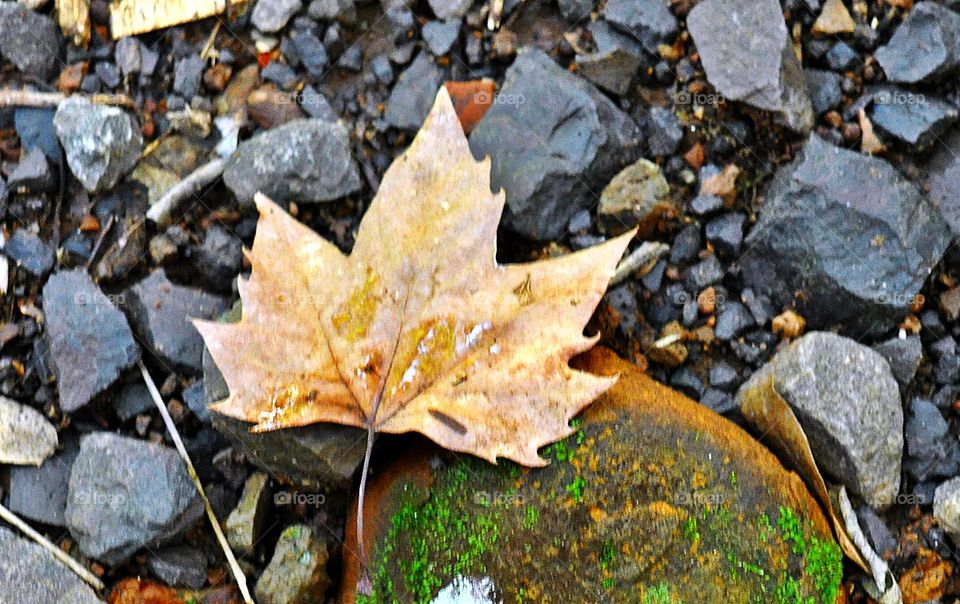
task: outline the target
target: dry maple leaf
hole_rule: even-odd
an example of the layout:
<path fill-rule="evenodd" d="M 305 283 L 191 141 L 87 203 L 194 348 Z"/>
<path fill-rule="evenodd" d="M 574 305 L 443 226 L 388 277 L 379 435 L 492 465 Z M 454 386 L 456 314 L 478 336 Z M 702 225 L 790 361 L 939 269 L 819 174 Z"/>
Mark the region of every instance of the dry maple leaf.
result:
<path fill-rule="evenodd" d="M 213 408 L 220 413 L 255 423 L 257 432 L 328 421 L 368 430 L 368 445 L 359 501 L 375 433 L 420 432 L 447 449 L 473 454 L 494 463 L 499 456 L 529 466 L 546 465 L 537 450 L 572 433 L 568 421 L 616 381 L 569 368 L 569 358 L 591 347 L 599 336 L 584 337 L 584 329 L 633 233 L 569 255 L 525 264 L 497 265 L 495 257 L 496 232 L 506 196 L 490 191 L 490 159 L 474 160 L 446 90 L 441 87 L 432 111 L 409 148 L 390 166 L 361 224 L 352 253 L 348 257 L 261 194 L 255 198 L 261 216 L 250 256 L 252 275 L 237 284 L 243 304 L 241 321 L 231 324 L 194 321 L 229 388 L 229 397 Z"/>

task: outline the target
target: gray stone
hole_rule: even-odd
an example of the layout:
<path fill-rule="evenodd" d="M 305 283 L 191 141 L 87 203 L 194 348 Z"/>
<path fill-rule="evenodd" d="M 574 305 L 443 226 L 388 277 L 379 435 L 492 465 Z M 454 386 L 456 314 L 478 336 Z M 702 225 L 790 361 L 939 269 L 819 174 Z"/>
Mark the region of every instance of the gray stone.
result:
<path fill-rule="evenodd" d="M 203 380 L 196 380 L 189 386 L 183 390 L 182 395 L 186 404 L 193 414 L 202 422 L 209 424 L 211 419 L 211 415 L 206 403 Z"/>
<path fill-rule="evenodd" d="M 891 370 L 901 387 L 902 393 L 913 380 L 922 358 L 923 354 L 921 339 L 919 335 L 910 335 L 903 338 L 894 337 L 873 346 L 874 350 L 884 357 L 890 366 Z"/>
<path fill-rule="evenodd" d="M 3 253 L 29 273 L 37 277 L 43 277 L 53 269 L 56 261 L 55 250 L 37 235 L 25 228 L 18 228 L 11 236 L 3 246 Z"/>
<path fill-rule="evenodd" d="M 738 378 L 738 373 L 730 364 L 722 360 L 720 360 L 713 365 L 710 369 L 709 376 L 709 382 L 711 386 L 726 391 L 731 389 L 735 384 Z"/>
<path fill-rule="evenodd" d="M 258 433 L 250 433 L 250 424 L 214 412 L 211 413 L 213 427 L 239 445 L 247 458 L 251 463 L 275 476 L 285 477 L 299 486 L 309 490 L 333 488 L 342 489 L 347 487 L 362 462 L 365 450 L 365 432 L 349 427 L 334 425 L 318 425 Z M 205 378 L 205 384 L 210 379 L 208 374 Z"/>
<path fill-rule="evenodd" d="M 308 7 L 308 15 L 315 20 L 323 20 L 327 21 L 336 20 L 351 23 L 356 20 L 356 9 L 354 4 L 354 0 L 313 0 Z"/>
<path fill-rule="evenodd" d="M 301 0 L 259 0 L 251 13 L 251 22 L 260 32 L 271 33 L 277 32 L 284 28 L 289 20 L 302 8 Z"/>
<path fill-rule="evenodd" d="M 960 130 L 953 130 L 943 140 L 941 145 L 937 145 L 926 168 L 928 176 L 927 183 L 930 198 L 950 227 L 955 237 L 960 235 Z"/>
<path fill-rule="evenodd" d="M 714 331 L 717 339 L 723 341 L 729 341 L 743 333 L 745 330 L 753 325 L 753 319 L 747 308 L 741 303 L 734 301 L 728 301 L 718 308 L 717 319 Z"/>
<path fill-rule="evenodd" d="M 125 77 L 140 72 L 142 63 L 141 46 L 139 39 L 133 36 L 129 36 L 122 38 L 116 42 L 114 53 L 114 59 L 117 66 Z"/>
<path fill-rule="evenodd" d="M 325 96 L 310 85 L 306 85 L 301 91 L 298 98 L 301 107 L 310 117 L 332 122 L 338 121 L 339 116 L 334 110 Z"/>
<path fill-rule="evenodd" d="M 128 421 L 142 414 L 149 412 L 156 407 L 148 390 L 143 382 L 140 381 L 128 384 L 125 384 L 111 401 L 118 418 L 123 422 Z"/>
<path fill-rule="evenodd" d="M 14 116 L 14 124 L 21 143 L 21 147 L 29 149 L 35 147 L 41 148 L 48 159 L 60 166 L 61 147 L 57 137 L 53 122 L 54 110 L 25 107 L 15 109 Z"/>
<path fill-rule="evenodd" d="M 26 539 L 18 537 L 10 530 L 0 526 L 0 602 L 7 602 L 19 604 L 49 604 L 53 603 L 76 604 L 102 604 L 96 594 L 73 571 L 58 561 L 40 546 Z"/>
<path fill-rule="evenodd" d="M 856 52 L 848 45 L 841 41 L 837 41 L 825 55 L 828 64 L 833 70 L 840 71 L 844 71 L 852 69 L 861 61 Z"/>
<path fill-rule="evenodd" d="M 705 232 L 706 240 L 712 245 L 719 255 L 726 257 L 733 257 L 740 253 L 743 236 L 743 229 L 747 217 L 740 213 L 727 213 L 712 219 L 705 225 Z"/>
<path fill-rule="evenodd" d="M 33 147 L 17 165 L 8 178 L 7 185 L 10 189 L 15 191 L 21 188 L 33 192 L 52 192 L 56 187 L 55 179 L 45 154 L 39 147 Z"/>
<path fill-rule="evenodd" d="M 203 515 L 203 507 L 197 491 L 176 451 L 163 446 L 110 433 L 94 433 L 81 438 L 80 452 L 74 463 L 70 478 L 66 514 L 67 525 L 83 554 L 108 564 L 118 565 L 144 546 L 154 547 L 180 536 Z"/>
<path fill-rule="evenodd" d="M 492 156 L 491 177 L 493 190 L 504 189 L 507 207 L 502 222 L 510 229 L 532 239 L 551 240 L 562 236 L 570 218 L 579 210 L 595 204 L 595 193 L 608 183 L 612 176 L 637 158 L 639 153 L 638 130 L 634 122 L 593 86 L 558 66 L 543 51 L 527 46 L 507 71 L 498 99 L 471 133 L 470 142 L 474 157 Z"/>
<path fill-rule="evenodd" d="M 134 331 L 150 350 L 162 360 L 178 368 L 197 374 L 202 370 L 203 341 L 200 335 L 189 321 L 193 319 L 211 319 L 220 315 L 230 305 L 226 299 L 197 289 L 171 283 L 167 278 L 164 270 L 160 268 L 138 283 L 124 291 L 124 307 Z"/>
<path fill-rule="evenodd" d="M 189 101 L 197 92 L 200 84 L 205 66 L 205 61 L 196 55 L 190 55 L 177 61 L 174 70 L 174 76 L 173 89 L 179 94 Z"/>
<path fill-rule="evenodd" d="M 389 59 L 386 55 L 377 55 L 370 61 L 370 68 L 371 72 L 374 76 L 381 84 L 388 85 L 392 83 L 394 79 L 394 74 L 392 66 Z"/>
<path fill-rule="evenodd" d="M 321 78 L 325 75 L 329 62 L 329 58 L 326 48 L 318 37 L 308 30 L 301 30 L 294 33 L 291 38 L 291 43 L 297 56 L 304 67 L 311 75 L 317 78 Z"/>
<path fill-rule="evenodd" d="M 262 537 L 271 508 L 271 496 L 269 476 L 262 472 L 255 472 L 247 479 L 240 499 L 237 505 L 226 520 L 225 531 L 228 542 L 235 551 L 246 557 L 253 557 L 255 547 Z"/>
<path fill-rule="evenodd" d="M 202 588 L 207 582 L 207 561 L 203 553 L 196 549 L 188 546 L 173 546 L 149 553 L 146 560 L 147 569 L 156 577 L 167 585 L 177 587 L 184 587 L 196 590 Z"/>
<path fill-rule="evenodd" d="M 261 604 L 296 604 L 300 602 L 323 602 L 325 592 L 332 584 L 326 570 L 326 564 L 329 558 L 328 545 L 317 533 L 315 529 L 305 525 L 295 525 L 289 527 L 282 532 L 271 560 L 256 584 L 255 595 L 257 602 Z"/>
<path fill-rule="evenodd" d="M 211 289 L 230 291 L 233 282 L 242 267 L 243 256 L 242 241 L 230 230 L 219 224 L 213 224 L 206 230 L 202 244 L 194 250 L 191 260 L 199 275 Z"/>
<path fill-rule="evenodd" d="M 126 174 L 133 169 L 139 159 L 143 143 L 141 132 L 134 119 L 120 108 L 93 103 L 83 98 L 74 96 L 60 103 L 53 119 L 57 135 L 63 147 L 69 168 L 88 192 L 96 192 L 110 189 Z"/>
<path fill-rule="evenodd" d="M 940 136 L 957 120 L 958 113 L 956 108 L 944 100 L 925 94 L 915 94 L 911 92 L 891 87 L 876 94 L 874 102 L 868 111 L 870 120 L 880 134 L 920 148 L 928 147 L 932 142 L 940 140 Z"/>
<path fill-rule="evenodd" d="M 29 465 L 39 466 L 52 455 L 57 445 L 58 439 L 56 429 L 39 411 L 10 399 L 0 396 L 0 464 Z"/>
<path fill-rule="evenodd" d="M 103 294 L 84 270 L 60 271 L 49 278 L 43 290 L 43 308 L 46 321 L 46 334 L 60 395 L 60 407 L 66 413 L 72 413 L 88 403 L 91 399 L 106 390 L 126 370 L 132 367 L 140 357 L 140 352 L 126 319 L 110 298 Z"/>
<path fill-rule="evenodd" d="M 120 70 L 113 63 L 103 61 L 96 63 L 95 73 L 105 87 L 112 90 L 119 86 L 121 79 Z"/>
<path fill-rule="evenodd" d="M 661 107 L 652 107 L 642 122 L 643 131 L 649 153 L 654 156 L 669 156 L 677 151 L 682 140 L 683 131 L 677 116 L 669 109 Z"/>
<path fill-rule="evenodd" d="M 950 433 L 949 425 L 939 410 L 932 402 L 915 397 L 911 402 L 904 431 L 905 435 L 907 458 L 903 464 L 907 474 L 917 482 L 923 482 L 932 478 L 955 476 L 960 470 L 960 444 Z"/>
<path fill-rule="evenodd" d="M 578 55 L 576 59 L 577 72 L 585 78 L 601 88 L 619 96 L 624 96 L 632 90 L 634 80 L 644 63 L 646 55 L 641 45 L 629 36 L 618 32 L 604 21 L 597 21 L 586 26 L 592 35 L 596 49 L 594 53 L 587 55 Z"/>
<path fill-rule="evenodd" d="M 953 73 L 960 64 L 960 15 L 935 2 L 917 2 L 905 21 L 896 29 L 888 44 L 878 49 L 874 55 L 890 82 L 911 84 L 932 81 Z"/>
<path fill-rule="evenodd" d="M 399 129 L 415 130 L 420 127 L 432 107 L 437 92 L 441 84 L 441 73 L 428 54 L 422 51 L 399 77 L 388 98 L 385 119 L 389 125 Z"/>
<path fill-rule="evenodd" d="M 670 262 L 674 264 L 689 262 L 696 258 L 701 246 L 701 232 L 699 226 L 694 224 L 688 224 L 681 229 L 674 239 L 673 245 L 670 251 Z"/>
<path fill-rule="evenodd" d="M 451 19 L 446 21 L 430 21 L 423 26 L 421 30 L 421 34 L 431 53 L 436 56 L 441 56 L 447 54 L 457 40 L 459 36 L 461 25 L 460 19 Z"/>
<path fill-rule="evenodd" d="M 914 185 L 905 180 L 886 161 L 830 145 L 813 135 L 793 163 L 780 167 L 770 185 L 758 220 L 745 240 L 752 252 L 740 260 L 744 282 L 758 294 L 768 295 L 777 307 L 785 308 L 797 303 L 809 326 L 815 329 L 838 325 L 855 338 L 885 332 L 907 313 L 917 293 L 950 242 L 950 231 L 932 205 Z M 796 291 L 804 292 L 803 299 L 797 300 Z"/>
<path fill-rule="evenodd" d="M 576 22 L 589 17 L 594 5 L 594 0 L 558 0 L 558 4 L 561 14 L 569 21 Z"/>
<path fill-rule="evenodd" d="M 700 403 L 717 413 L 722 414 L 728 413 L 736 408 L 736 401 L 729 393 L 713 388 L 708 388 L 699 399 Z"/>
<path fill-rule="evenodd" d="M 898 387 L 885 360 L 876 352 L 850 339 L 827 332 L 810 332 L 779 352 L 741 387 L 737 394 L 738 404 L 742 404 L 743 397 L 753 389 L 772 385 L 793 410 L 805 432 L 818 465 L 824 473 L 842 483 L 876 509 L 884 509 L 893 503 L 899 489 L 903 438 L 903 418 Z"/>
<path fill-rule="evenodd" d="M 884 521 L 873 509 L 868 506 L 861 506 L 857 511 L 858 520 L 875 551 L 884 559 L 888 559 L 888 555 L 892 556 L 897 548 L 897 541 Z"/>
<path fill-rule="evenodd" d="M 276 83 L 279 88 L 287 90 L 291 89 L 298 83 L 299 79 L 295 71 L 287 64 L 276 61 L 271 61 L 267 66 L 261 70 L 260 75 L 265 81 Z"/>
<path fill-rule="evenodd" d="M 464 17 L 468 12 L 473 0 L 427 0 L 437 19 L 445 20 L 454 17 Z"/>
<path fill-rule="evenodd" d="M 224 182 L 233 191 L 241 205 L 250 207 L 255 193 L 260 191 L 282 205 L 288 202 L 305 203 L 319 203 L 338 199 L 360 190 L 360 181 L 357 166 L 350 150 L 348 132 L 343 125 L 319 119 L 305 119 L 288 122 L 241 143 L 236 153 L 228 160 L 224 173 Z"/>
<path fill-rule="evenodd" d="M 49 79 L 55 74 L 60 63 L 60 46 L 61 34 L 58 27 L 49 16 L 39 14 L 26 8 L 21 3 L 4 2 L 0 4 L 0 55 L 8 60 L 18 69 L 26 74 L 45 80 Z"/>
<path fill-rule="evenodd" d="M 641 43 L 648 52 L 657 54 L 660 45 L 670 43 L 677 32 L 677 21 L 669 9 L 668 3 L 664 0 L 608 0 L 604 13 L 606 21 L 632 36 Z"/>
<path fill-rule="evenodd" d="M 693 213 L 700 216 L 704 216 L 717 211 L 724 207 L 724 202 L 722 198 L 716 195 L 704 194 L 699 194 L 690 203 L 690 208 Z"/>
<path fill-rule="evenodd" d="M 698 263 L 690 267 L 685 277 L 685 282 L 689 290 L 695 292 L 699 292 L 705 288 L 720 281 L 725 274 L 722 266 L 718 258 L 714 255 L 709 255 Z"/>
<path fill-rule="evenodd" d="M 813 125 L 813 113 L 802 69 L 789 40 L 780 4 L 775 0 L 762 0 L 746 3 L 736 0 L 704 0 L 696 5 L 687 15 L 687 26 L 699 53 L 708 80 L 720 94 L 729 99 L 741 101 L 760 109 L 770 111 L 788 127 L 800 133 L 809 132 Z"/>
<path fill-rule="evenodd" d="M 9 495 L 7 507 L 13 512 L 25 518 L 48 525 L 60 527 L 66 527 L 65 512 L 67 500 L 67 485 L 72 467 L 79 450 L 79 440 L 74 433 L 68 431 L 63 434 L 60 450 L 48 459 L 39 467 L 15 466 L 10 469 L 9 478 Z"/>
<path fill-rule="evenodd" d="M 813 69 L 804 69 L 804 75 L 814 114 L 819 115 L 839 105 L 843 98 L 841 87 L 842 76 L 832 71 Z"/>
<path fill-rule="evenodd" d="M 955 538 L 960 538 L 960 477 L 954 477 L 940 484 L 935 491 L 933 511 L 937 524 Z"/>

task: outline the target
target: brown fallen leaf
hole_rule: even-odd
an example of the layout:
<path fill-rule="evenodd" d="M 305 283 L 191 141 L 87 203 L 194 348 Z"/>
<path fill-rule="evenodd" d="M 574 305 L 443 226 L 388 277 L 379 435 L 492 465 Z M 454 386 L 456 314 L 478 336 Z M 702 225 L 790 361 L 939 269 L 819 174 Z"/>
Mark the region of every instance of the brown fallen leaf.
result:
<path fill-rule="evenodd" d="M 495 238 L 506 195 L 490 192 L 490 159 L 474 160 L 446 89 L 441 87 L 432 111 L 410 147 L 386 172 L 378 192 L 363 219 L 352 254 L 347 256 L 262 195 L 256 197 L 260 218 L 250 258 L 252 274 L 237 284 L 244 308 L 240 322 L 231 324 L 194 321 L 231 392 L 214 410 L 255 424 L 255 432 L 328 421 L 367 429 L 368 441 L 360 494 L 361 507 L 371 449 L 376 433 L 420 432 L 447 449 L 472 454 L 494 463 L 499 456 L 529 466 L 546 465 L 537 450 L 574 432 L 568 421 L 615 382 L 616 377 L 600 377 L 570 368 L 569 358 L 591 347 L 599 336 L 585 337 L 582 333 L 633 233 L 570 255 L 526 264 L 497 265 Z"/>

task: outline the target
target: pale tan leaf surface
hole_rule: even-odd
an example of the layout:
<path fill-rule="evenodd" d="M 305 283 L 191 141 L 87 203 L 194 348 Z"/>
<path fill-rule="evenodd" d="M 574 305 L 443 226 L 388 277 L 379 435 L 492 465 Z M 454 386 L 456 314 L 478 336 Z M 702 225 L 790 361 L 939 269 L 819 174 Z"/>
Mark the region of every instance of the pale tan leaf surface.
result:
<path fill-rule="evenodd" d="M 256 200 L 261 216 L 250 258 L 253 273 L 239 288 L 244 307 L 240 323 L 195 322 L 229 387 L 231 395 L 215 410 L 259 425 L 254 429 L 268 430 L 319 422 L 334 422 L 386 433 L 420 432 L 448 449 L 471 453 L 493 462 L 500 456 L 527 465 L 544 465 L 536 450 L 571 433 L 567 422 L 616 380 L 570 369 L 568 360 L 595 343 L 582 333 L 633 233 L 561 258 L 516 265 L 496 264 L 496 231 L 504 203 L 504 193 L 490 193 L 489 158 L 478 162 L 472 156 L 447 92 L 441 87 L 431 113 L 408 150 L 392 164 L 362 222 L 352 254 L 346 256 L 260 194 Z"/>

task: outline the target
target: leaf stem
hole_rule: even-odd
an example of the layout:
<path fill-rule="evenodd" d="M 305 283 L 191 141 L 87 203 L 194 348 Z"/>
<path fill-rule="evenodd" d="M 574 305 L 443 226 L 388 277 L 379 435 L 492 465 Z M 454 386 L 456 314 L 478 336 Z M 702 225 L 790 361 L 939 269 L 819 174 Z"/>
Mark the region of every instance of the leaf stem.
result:
<path fill-rule="evenodd" d="M 366 448 L 358 497 L 357 512 L 357 531 L 358 555 L 360 566 L 360 577 L 358 581 L 357 590 L 360 594 L 368 596 L 372 595 L 372 583 L 369 573 L 369 562 L 366 553 L 364 535 L 364 505 L 366 485 L 371 457 L 376 434 L 372 422 L 368 427 Z"/>

